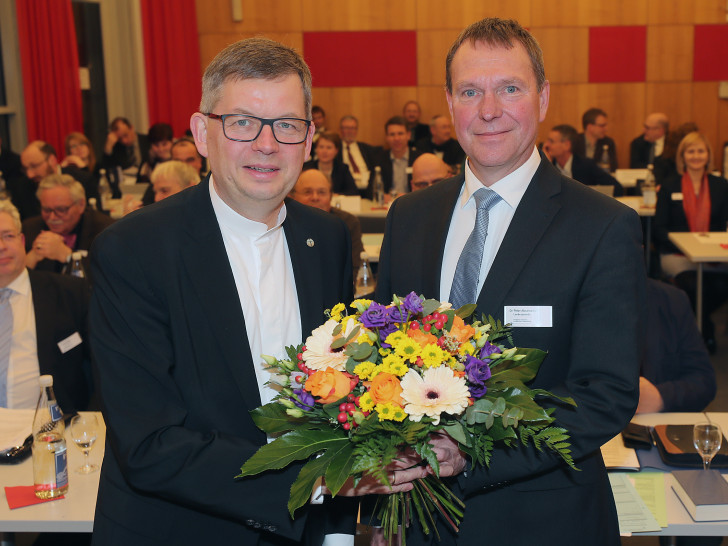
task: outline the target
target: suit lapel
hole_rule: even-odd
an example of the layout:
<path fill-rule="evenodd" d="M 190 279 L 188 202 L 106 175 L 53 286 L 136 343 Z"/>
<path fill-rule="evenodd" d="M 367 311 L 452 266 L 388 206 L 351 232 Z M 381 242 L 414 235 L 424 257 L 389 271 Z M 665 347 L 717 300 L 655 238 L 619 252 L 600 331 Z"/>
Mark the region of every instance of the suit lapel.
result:
<path fill-rule="evenodd" d="M 558 196 L 561 190 L 560 176 L 557 170 L 549 163 L 542 158 L 541 164 L 530 183 L 517 209 L 491 267 L 477 301 L 479 311 L 500 316 L 506 297 L 535 248 L 561 207 Z"/>
<path fill-rule="evenodd" d="M 205 180 L 189 191 L 187 236 L 190 246 L 182 255 L 182 260 L 190 277 L 191 287 L 201 302 L 205 317 L 198 317 L 198 323 L 206 322 L 216 338 L 217 344 L 223 356 L 224 363 L 232 374 L 247 406 L 252 409 L 260 404 L 260 398 L 242 310 L 233 275 L 224 245 L 221 232 L 209 196 L 209 184 L 210 180 L 209 175 Z"/>

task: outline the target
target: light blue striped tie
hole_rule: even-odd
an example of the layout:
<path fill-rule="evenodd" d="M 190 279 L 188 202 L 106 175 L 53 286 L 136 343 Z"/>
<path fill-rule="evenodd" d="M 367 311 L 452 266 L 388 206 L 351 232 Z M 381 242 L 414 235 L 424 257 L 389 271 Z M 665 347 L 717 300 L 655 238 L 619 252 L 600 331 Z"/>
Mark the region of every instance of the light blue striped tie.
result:
<path fill-rule="evenodd" d="M 11 305 L 9 299 L 12 293 L 12 289 L 5 287 L 0 289 L 0 407 L 7 407 L 7 379 L 12 338 L 13 322 L 13 315 Z"/>
<path fill-rule="evenodd" d="M 450 295 L 450 301 L 455 309 L 469 303 L 476 303 L 477 295 L 478 281 L 483 255 L 485 241 L 487 236 L 489 219 L 489 209 L 502 198 L 495 192 L 484 187 L 477 190 L 473 195 L 476 201 L 477 213 L 473 229 L 463 249 L 457 264 Z"/>

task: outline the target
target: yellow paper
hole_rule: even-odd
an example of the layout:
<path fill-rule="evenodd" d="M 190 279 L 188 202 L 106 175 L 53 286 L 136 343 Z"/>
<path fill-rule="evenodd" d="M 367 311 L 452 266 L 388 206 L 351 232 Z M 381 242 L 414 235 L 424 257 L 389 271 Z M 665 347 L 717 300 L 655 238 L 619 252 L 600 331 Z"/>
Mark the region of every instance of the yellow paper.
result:
<path fill-rule="evenodd" d="M 629 476 L 635 488 L 661 527 L 667 527 L 667 517 L 664 476 L 664 472 L 640 472 L 640 473 Z"/>

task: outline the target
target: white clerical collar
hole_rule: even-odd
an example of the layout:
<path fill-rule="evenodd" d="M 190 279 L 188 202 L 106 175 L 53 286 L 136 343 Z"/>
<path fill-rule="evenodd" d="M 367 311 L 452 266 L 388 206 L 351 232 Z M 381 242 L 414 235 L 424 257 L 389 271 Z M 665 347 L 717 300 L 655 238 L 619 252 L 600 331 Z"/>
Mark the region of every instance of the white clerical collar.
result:
<path fill-rule="evenodd" d="M 534 147 L 531 156 L 517 169 L 488 187 L 494 191 L 513 209 L 517 207 L 540 164 L 541 158 L 535 146 Z M 471 197 L 473 193 L 484 186 L 469 167 L 469 160 L 465 162 L 465 182 L 463 190 L 461 193 L 461 207 L 464 207 Z"/>
<path fill-rule="evenodd" d="M 268 230 L 267 224 L 249 219 L 241 215 L 228 206 L 217 193 L 213 181 L 213 177 L 211 173 L 209 184 L 210 197 L 214 211 L 220 225 L 251 238 L 258 238 L 280 227 L 285 219 L 287 213 L 285 203 L 280 207 L 276 224 Z"/>

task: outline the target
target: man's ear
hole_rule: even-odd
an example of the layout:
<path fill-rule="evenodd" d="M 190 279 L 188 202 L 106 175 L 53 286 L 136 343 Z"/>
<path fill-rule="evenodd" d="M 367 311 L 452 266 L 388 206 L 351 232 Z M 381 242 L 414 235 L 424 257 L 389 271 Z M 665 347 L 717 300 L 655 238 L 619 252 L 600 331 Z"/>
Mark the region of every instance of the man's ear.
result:
<path fill-rule="evenodd" d="M 207 128 L 208 118 L 201 113 L 196 112 L 191 116 L 190 123 L 190 127 L 198 152 L 206 158 L 208 157 L 207 142 Z"/>

